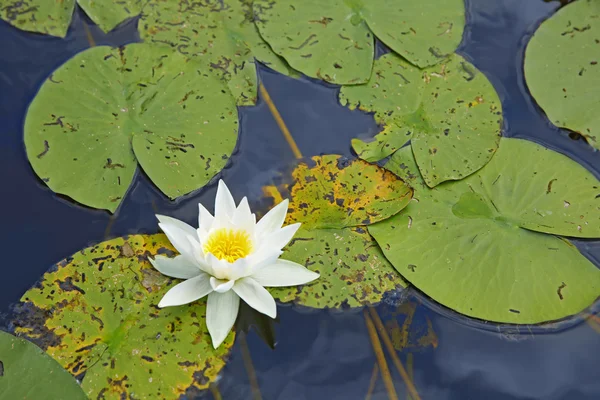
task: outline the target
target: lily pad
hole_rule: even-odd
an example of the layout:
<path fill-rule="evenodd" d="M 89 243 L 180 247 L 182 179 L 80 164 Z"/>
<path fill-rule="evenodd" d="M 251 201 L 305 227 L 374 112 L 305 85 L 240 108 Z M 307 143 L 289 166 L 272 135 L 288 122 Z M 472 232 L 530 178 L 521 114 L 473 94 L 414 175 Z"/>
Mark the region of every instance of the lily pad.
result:
<path fill-rule="evenodd" d="M 77 55 L 53 73 L 43 85 L 28 111 L 25 124 L 25 142 L 29 160 L 39 177 L 55 192 L 66 195 L 87 206 L 114 211 L 122 200 L 133 178 L 138 162 L 161 191 L 171 198 L 179 197 L 203 186 L 224 167 L 237 142 L 237 112 L 233 98 L 223 83 L 200 65 L 164 47 L 147 44 L 132 44 L 121 48 L 96 47 Z"/>
<path fill-rule="evenodd" d="M 254 105 L 257 98 L 257 75 L 255 59 L 282 74 L 291 75 L 296 74 L 285 61 L 275 54 L 259 34 L 253 21 L 252 4 L 253 0 L 189 1 L 175 1 L 149 0 L 145 7 L 139 25 L 140 36 L 146 41 L 169 46 L 187 57 L 192 58 L 218 74 L 229 86 L 239 105 Z"/>
<path fill-rule="evenodd" d="M 187 392 L 205 388 L 216 379 L 223 366 L 234 337 L 233 332 L 218 349 L 214 350 L 205 323 L 206 301 L 198 301 L 186 306 L 159 309 L 157 305 L 165 292 L 177 282 L 162 275 L 151 266 L 146 258 L 160 254 L 171 256 L 175 253 L 165 235 L 138 235 L 114 239 L 83 250 L 60 262 L 44 275 L 40 283 L 25 293 L 18 308 L 17 318 L 13 322 L 19 335 L 27 337 L 42 348 L 72 374 L 80 377 L 83 390 L 89 398 L 177 398 Z"/>
<path fill-rule="evenodd" d="M 570 159 L 534 143 L 517 139 L 502 139 L 497 153 L 490 163 L 474 175 L 460 181 L 446 183 L 430 190 L 423 182 L 409 148 L 404 148 L 393 154 L 386 167 L 415 186 L 415 198 L 401 213 L 380 223 L 369 226 L 369 230 L 390 262 L 409 282 L 441 304 L 468 316 L 496 322 L 530 324 L 556 320 L 578 313 L 593 303 L 600 295 L 600 270 L 582 255 L 565 239 L 553 235 L 590 238 L 600 237 L 600 183 L 592 174 Z"/>
<path fill-rule="evenodd" d="M 600 116 L 596 111 L 600 106 L 600 35 L 600 2 L 593 0 L 579 0 L 563 7 L 554 15 L 542 24 L 534 34 L 527 47 L 525 57 L 525 78 L 532 95 L 551 121 L 557 126 L 575 131 L 585 137 L 589 144 L 600 150 Z"/>
<path fill-rule="evenodd" d="M 326 2 L 315 0 L 296 1 L 292 0 L 254 0 L 254 10 L 257 25 L 261 34 L 277 54 L 283 56 L 291 66 L 307 75 L 333 83 L 351 85 L 365 83 L 371 75 L 374 52 L 374 34 L 395 51 L 412 63 L 420 67 L 435 65 L 455 50 L 461 40 L 464 26 L 464 0 L 427 0 L 419 2 L 404 2 L 393 5 L 384 0 L 330 0 Z"/>
<path fill-rule="evenodd" d="M 339 96 L 341 104 L 375 113 L 375 120 L 387 128 L 370 143 L 352 142 L 356 151 L 370 161 L 377 161 L 393 153 L 410 139 L 413 152 L 422 175 L 428 186 L 433 187 L 444 181 L 461 179 L 479 170 L 493 157 L 499 143 L 502 121 L 501 103 L 491 83 L 471 64 L 459 55 L 452 55 L 439 65 L 422 70 L 418 69 L 394 54 L 389 53 L 376 60 L 373 76 L 366 85 L 343 87 Z"/>
<path fill-rule="evenodd" d="M 58 1 L 38 0 L 0 0 L 0 17 L 12 25 L 22 30 L 62 37 L 66 35 L 74 10 L 75 4 L 79 5 L 86 13 L 103 31 L 108 32 L 127 19 L 134 17 L 140 13 L 145 0 L 123 0 L 119 1 L 109 0 L 62 0 Z"/>
<path fill-rule="evenodd" d="M 321 274 L 318 280 L 298 288 L 268 288 L 274 297 L 284 302 L 293 302 L 315 308 L 333 308 L 356 307 L 379 302 L 385 292 L 406 286 L 404 281 L 382 255 L 381 250 L 366 231 L 366 225 L 383 220 L 397 213 L 408 204 L 412 196 L 412 189 L 396 176 L 379 167 L 360 160 L 349 160 L 333 154 L 313 158 L 309 163 L 301 162 L 292 173 L 293 183 L 266 187 L 264 192 L 279 202 L 283 197 L 291 198 L 286 223 L 302 222 L 302 226 L 285 250 L 283 258 L 299 263 Z"/>
<path fill-rule="evenodd" d="M 62 368 L 59 364 L 31 342 L 11 335 L 0 330 L 0 400 L 31 399 L 47 400 L 63 398 L 77 400 L 83 400 L 87 398 L 74 378 Z"/>

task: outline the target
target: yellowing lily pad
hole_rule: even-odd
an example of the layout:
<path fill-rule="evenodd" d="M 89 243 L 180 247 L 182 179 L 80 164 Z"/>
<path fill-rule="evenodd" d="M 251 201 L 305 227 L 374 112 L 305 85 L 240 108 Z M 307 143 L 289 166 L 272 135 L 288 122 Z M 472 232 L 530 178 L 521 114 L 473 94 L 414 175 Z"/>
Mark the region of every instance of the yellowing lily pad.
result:
<path fill-rule="evenodd" d="M 54 360 L 32 343 L 24 339 L 15 337 L 5 332 L 0 331 L 0 400 L 31 399 L 57 399 L 62 398 L 71 400 L 83 400 L 87 398 L 74 378 L 68 373 Z"/>
<path fill-rule="evenodd" d="M 467 316 L 503 323 L 533 324 L 561 319 L 581 312 L 600 296 L 600 269 L 587 260 L 568 240 L 553 235 L 590 238 L 600 237 L 600 182 L 581 166 L 564 156 L 531 142 L 517 139 L 502 139 L 497 153 L 489 164 L 475 174 L 461 181 L 449 182 L 432 189 L 427 188 L 419 173 L 409 147 L 396 152 L 385 166 L 415 186 L 415 199 L 401 213 L 368 228 L 390 262 L 412 284 L 438 302 Z"/>
<path fill-rule="evenodd" d="M 461 179 L 477 171 L 491 159 L 498 146 L 502 122 L 501 103 L 492 85 L 483 74 L 461 56 L 452 55 L 439 65 L 422 70 L 413 66 L 399 57 L 391 53 L 383 56 L 376 61 L 373 75 L 366 85 L 343 87 L 339 95 L 341 104 L 375 113 L 376 121 L 387 128 L 368 144 L 354 139 L 353 145 L 360 157 L 370 161 L 378 161 L 390 155 L 409 140 L 420 171 L 428 186 L 433 187 L 444 181 Z"/>
<path fill-rule="evenodd" d="M 315 308 L 333 308 L 356 307 L 379 302 L 385 292 L 404 287 L 405 283 L 383 256 L 380 249 L 367 232 L 365 226 L 385 219 L 397 213 L 408 204 L 412 196 L 412 189 L 396 176 L 379 167 L 360 160 L 349 160 L 333 154 L 313 158 L 309 163 L 301 162 L 292 173 L 293 183 L 263 188 L 266 194 L 278 202 L 284 197 L 291 198 L 286 223 L 302 222 L 301 227 L 281 257 L 302 264 L 309 269 L 320 273 L 320 278 L 298 288 L 268 288 L 275 298 L 285 302 L 293 302 Z"/>
<path fill-rule="evenodd" d="M 326 1 L 310 0 L 299 1 L 291 0 L 254 0 L 253 5 L 256 23 L 262 36 L 276 52 L 285 58 L 291 66 L 309 76 L 338 84 L 354 85 L 367 82 L 371 74 L 374 52 L 374 35 L 410 62 L 419 67 L 425 67 L 437 64 L 454 51 L 462 39 L 464 24 L 464 0 L 430 0 L 392 3 L 384 0 L 330 0 Z"/>
<path fill-rule="evenodd" d="M 78 54 L 52 74 L 43 85 L 28 111 L 25 124 L 25 143 L 29 160 L 39 177 L 55 192 L 66 195 L 87 206 L 114 211 L 122 200 L 133 178 L 138 163 L 161 191 L 171 198 L 182 196 L 203 186 L 224 167 L 237 142 L 237 112 L 234 101 L 225 84 L 200 65 L 166 48 L 149 44 L 132 44 L 121 48 L 96 47 Z"/>
<path fill-rule="evenodd" d="M 253 21 L 252 0 L 188 1 L 183 2 L 158 0 L 149 0 L 146 5 L 139 24 L 140 35 L 145 41 L 168 46 L 182 54 L 193 59 L 220 76 L 223 81 L 227 83 L 236 100 L 239 105 L 254 105 L 257 97 L 257 73 L 255 59 L 282 74 L 291 75 L 297 74 L 280 57 L 276 55 L 258 33 Z"/>
<path fill-rule="evenodd" d="M 124 21 L 139 14 L 146 0 L 122 0 L 118 1 L 108 0 L 0 0 L 0 18 L 6 21 L 19 29 L 61 37 L 66 35 L 76 3 L 80 6 L 86 13 L 103 31 L 108 32 Z"/>
<path fill-rule="evenodd" d="M 178 398 L 187 392 L 205 388 L 216 379 L 223 366 L 234 337 L 233 332 L 217 350 L 213 349 L 205 322 L 206 302 L 201 300 L 185 306 L 160 309 L 156 306 L 168 289 L 178 283 L 160 274 L 150 264 L 147 258 L 160 254 L 171 256 L 175 254 L 166 237 L 159 235 L 138 235 L 114 239 L 83 250 L 60 262 L 46 273 L 39 284 L 27 291 L 22 298 L 14 324 L 16 333 L 32 340 L 72 374 L 80 377 L 83 390 L 89 398 L 145 398 L 167 399 Z"/>
<path fill-rule="evenodd" d="M 525 60 L 525 78 L 532 95 L 553 123 L 559 127 L 570 129 L 582 135 L 592 147 L 600 150 L 600 116 L 596 110 L 600 107 L 600 34 L 600 3 L 596 0 L 578 0 L 562 8 L 553 16 L 543 23 L 534 34 L 526 49 Z"/>

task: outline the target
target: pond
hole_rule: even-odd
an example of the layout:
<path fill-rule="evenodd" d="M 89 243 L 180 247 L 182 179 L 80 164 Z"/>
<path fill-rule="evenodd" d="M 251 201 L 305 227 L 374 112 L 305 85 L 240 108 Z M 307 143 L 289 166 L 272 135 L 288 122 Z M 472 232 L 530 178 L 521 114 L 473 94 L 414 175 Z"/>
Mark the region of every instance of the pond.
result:
<path fill-rule="evenodd" d="M 483 318 L 470 318 L 427 296 L 429 282 L 414 281 L 415 286 L 386 292 L 374 309 L 341 302 L 337 308 L 314 308 L 279 301 L 275 322 L 243 305 L 237 325 L 238 333 L 218 378 L 209 385 L 204 379 L 212 373 L 209 364 L 184 393 L 162 393 L 143 398 L 221 399 L 442 399 L 600 399 L 599 368 L 600 324 L 594 304 L 577 315 L 543 325 L 486 322 Z M 106 34 L 77 6 L 65 38 L 61 38 L 21 31 L 0 19 L 0 168 L 4 182 L 0 204 L 4 211 L 1 236 L 5 247 L 4 275 L 0 282 L 0 329 L 14 333 L 21 309 L 14 306 L 51 266 L 83 249 L 117 237 L 160 233 L 155 214 L 168 215 L 196 226 L 199 202 L 212 211 L 219 178 L 226 182 L 236 201 L 247 195 L 252 207 L 264 214 L 272 203 L 263 187 L 282 182 L 282 176 L 297 165 L 298 159 L 335 153 L 356 160 L 351 139 L 370 139 L 382 130 L 372 114 L 339 104 L 340 86 L 305 76 L 288 77 L 260 63 L 257 72 L 265 91 L 259 90 L 256 106 L 238 106 L 239 132 L 235 148 L 219 173 L 204 187 L 171 201 L 139 167 L 115 213 L 82 205 L 63 195 L 56 194 L 32 168 L 23 139 L 27 109 L 45 80 L 60 66 L 85 49 L 104 45 L 119 46 L 140 41 L 137 16 Z M 466 25 L 457 53 L 483 73 L 496 91 L 502 106 L 502 137 L 530 140 L 573 159 L 600 180 L 600 152 L 578 135 L 553 125 L 530 93 L 525 80 L 524 61 L 526 47 L 538 26 L 561 8 L 559 1 L 527 0 L 466 0 Z M 600 240 L 589 237 L 570 240 L 587 259 L 600 269 Z M 515 248 L 512 239 L 496 236 L 493 246 L 517 253 L 514 260 L 531 258 L 527 247 Z M 447 282 L 452 298 L 468 296 L 469 284 Z M 0 400 L 11 384 L 0 352 Z M 520 175 L 528 173 L 529 165 L 515 155 L 506 155 Z M 382 42 L 376 41 L 376 58 L 391 52 Z M 100 184 L 92 176 L 80 182 L 83 187 Z M 145 374 L 129 371 L 130 379 L 148 379 Z M 170 374 L 157 365 L 154 372 L 156 378 Z M 97 398 L 118 398 L 117 391 L 104 393 Z M 517 294 L 525 303 L 537 301 L 526 294 Z M 164 115 L 165 125 L 179 123 Z M 67 102 L 76 105 L 82 100 L 68 97 Z M 446 246 L 443 238 L 431 245 Z M 71 366 L 70 373 L 84 380 Z M 596 274 L 596 297 L 600 295 Z M 600 223 L 592 215 L 590 224 Z M 9 2 L 0 0 L 0 9 Z M 370 231 L 379 241 L 377 230 Z M 393 254 L 383 252 L 392 261 Z M 387 346 L 389 337 L 393 352 Z"/>

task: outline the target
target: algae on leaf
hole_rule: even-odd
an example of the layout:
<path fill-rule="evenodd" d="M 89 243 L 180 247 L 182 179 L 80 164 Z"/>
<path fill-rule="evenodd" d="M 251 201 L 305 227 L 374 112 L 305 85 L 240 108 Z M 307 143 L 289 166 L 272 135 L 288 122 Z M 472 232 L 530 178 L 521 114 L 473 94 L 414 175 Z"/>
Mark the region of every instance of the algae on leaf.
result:
<path fill-rule="evenodd" d="M 600 115 L 597 111 L 600 107 L 600 3 L 596 0 L 579 0 L 561 8 L 554 16 L 543 22 L 534 34 L 527 47 L 525 55 L 525 78 L 532 95 L 554 125 L 572 130 L 582 135 L 592 147 L 600 150 Z"/>
<path fill-rule="evenodd" d="M 554 235 L 589 238 L 600 238 L 600 182 L 581 166 L 564 156 L 533 143 L 518 139 L 502 139 L 497 154 L 484 168 L 467 178 L 456 182 L 448 182 L 431 189 L 424 184 L 409 147 L 396 152 L 385 166 L 415 187 L 415 200 L 397 215 L 368 228 L 390 262 L 410 283 L 441 304 L 468 316 L 496 322 L 530 324 L 556 320 L 576 314 L 592 304 L 600 295 L 600 269 L 587 260 L 570 242 Z"/>
<path fill-rule="evenodd" d="M 428 186 L 433 187 L 445 181 L 462 179 L 483 167 L 493 156 L 499 143 L 502 120 L 501 103 L 492 85 L 483 74 L 461 56 L 452 55 L 439 65 L 422 70 L 413 66 L 396 55 L 389 53 L 375 61 L 374 73 L 366 85 L 343 87 L 339 96 L 341 104 L 375 113 L 375 120 L 386 127 L 384 131 L 375 137 L 374 142 L 364 143 L 354 139 L 353 146 L 360 157 L 370 161 L 378 161 L 390 155 L 409 140 L 420 171 Z"/>
<path fill-rule="evenodd" d="M 96 47 L 76 55 L 51 75 L 44 84 L 30 106 L 25 123 L 25 144 L 29 160 L 39 177 L 55 192 L 66 195 L 87 206 L 115 211 L 122 200 L 133 178 L 138 162 L 158 188 L 170 198 L 182 196 L 203 186 L 224 167 L 236 144 L 238 119 L 234 101 L 225 84 L 200 65 L 166 48 L 149 44 L 132 44 L 120 48 Z"/>
<path fill-rule="evenodd" d="M 107 241 L 83 250 L 60 262 L 43 276 L 41 282 L 26 292 L 18 306 L 14 323 L 16 332 L 36 343 L 73 375 L 83 376 L 81 385 L 88 398 L 138 398 L 167 399 L 178 398 L 190 391 L 207 388 L 210 382 L 214 382 L 225 363 L 225 359 L 233 343 L 234 333 L 230 334 L 221 347 L 213 349 L 205 321 L 206 301 L 198 301 L 186 306 L 159 309 L 157 305 L 164 293 L 177 283 L 156 271 L 147 260 L 158 254 L 173 256 L 174 252 L 165 235 L 136 235 Z"/>
<path fill-rule="evenodd" d="M 268 288 L 275 298 L 285 302 L 291 301 L 314 308 L 332 308 L 355 307 L 380 302 L 385 292 L 406 286 L 404 280 L 395 272 L 366 230 L 366 226 L 385 219 L 397 213 L 408 204 L 412 195 L 412 189 L 394 175 L 381 168 L 359 160 L 350 160 L 334 155 L 312 157 L 311 162 L 301 162 L 292 172 L 293 183 L 264 187 L 265 194 L 274 198 L 277 204 L 282 196 L 291 198 L 286 223 L 302 222 L 302 226 L 285 250 L 283 258 L 299 263 L 321 274 L 320 279 L 298 288 Z"/>
<path fill-rule="evenodd" d="M 86 13 L 103 31 L 108 32 L 127 19 L 137 16 L 147 0 L 123 0 L 119 1 L 107 0 L 0 0 L 0 18 L 22 30 L 62 37 L 66 35 L 76 3 L 80 6 Z"/>
<path fill-rule="evenodd" d="M 309 76 L 337 84 L 352 85 L 365 83 L 371 75 L 374 52 L 374 35 L 407 60 L 418 67 L 427 67 L 441 62 L 456 49 L 461 40 L 464 26 L 464 0 L 427 0 L 415 2 L 397 2 L 393 4 L 384 0 L 331 0 L 326 2 L 315 0 L 255 0 L 253 4 L 256 24 L 262 36 L 276 52 L 285 58 L 291 66 Z"/>
<path fill-rule="evenodd" d="M 73 377 L 67 372 L 54 360 L 31 342 L 0 331 L 0 400 L 14 400 L 18 399 L 45 400 L 63 399 L 82 400 L 87 399 L 81 388 Z"/>
<path fill-rule="evenodd" d="M 219 75 L 228 85 L 239 105 L 254 105 L 257 97 L 257 79 L 256 60 L 283 74 L 295 76 L 295 72 L 290 68 L 287 63 L 274 53 L 266 42 L 261 38 L 253 21 L 252 4 L 253 0 L 232 0 L 210 1 L 206 0 L 190 2 L 183 0 L 175 1 L 149 0 L 144 8 L 139 24 L 140 35 L 145 41 L 167 46 L 180 53 L 195 60 Z"/>

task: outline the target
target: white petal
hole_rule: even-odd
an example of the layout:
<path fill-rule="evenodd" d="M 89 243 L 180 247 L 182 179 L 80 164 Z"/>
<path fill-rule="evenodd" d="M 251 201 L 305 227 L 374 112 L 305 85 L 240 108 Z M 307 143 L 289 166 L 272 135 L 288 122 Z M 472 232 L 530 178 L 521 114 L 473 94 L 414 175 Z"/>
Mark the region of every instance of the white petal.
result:
<path fill-rule="evenodd" d="M 228 217 L 228 220 L 232 218 L 236 209 L 235 202 L 230 192 L 225 183 L 221 180 L 219 180 L 217 192 L 215 202 L 215 217 L 217 218 Z"/>
<path fill-rule="evenodd" d="M 256 310 L 272 318 L 276 318 L 276 304 L 271 294 L 263 287 L 250 277 L 246 277 L 236 281 L 235 285 L 233 287 L 233 291 L 250 306 Z"/>
<path fill-rule="evenodd" d="M 237 228 L 252 232 L 255 224 L 255 216 L 252 214 L 246 197 L 244 197 L 238 206 L 234 213 L 232 218 L 232 222 Z"/>
<path fill-rule="evenodd" d="M 158 307 L 176 306 L 190 303 L 199 299 L 205 296 L 213 291 L 209 281 L 209 275 L 203 273 L 193 278 L 187 280 L 175 286 L 168 291 L 158 304 Z"/>
<path fill-rule="evenodd" d="M 208 232 L 214 220 L 214 218 L 206 208 L 200 203 L 199 204 L 199 212 L 198 223 L 199 229 L 201 229 Z"/>
<path fill-rule="evenodd" d="M 233 280 L 223 280 L 217 279 L 213 277 L 210 277 L 210 284 L 212 288 L 215 292 L 222 293 L 223 293 L 230 290 L 234 285 L 235 281 Z"/>
<path fill-rule="evenodd" d="M 195 230 L 193 227 L 186 223 L 178 219 L 162 215 L 156 215 L 156 216 L 160 223 L 165 224 L 172 225 L 180 229 L 181 230 L 185 231 L 185 233 L 190 235 L 194 235 Z"/>
<path fill-rule="evenodd" d="M 159 226 L 164 232 L 171 243 L 181 255 L 185 256 L 191 261 L 195 260 L 192 250 L 192 248 L 187 238 L 189 236 L 197 237 L 196 230 L 189 225 L 183 222 L 173 218 L 157 215 L 160 222 Z"/>
<path fill-rule="evenodd" d="M 190 245 L 191 249 L 191 253 L 199 269 L 209 274 L 209 275 L 213 275 L 214 273 L 210 263 L 205 259 L 203 251 L 201 245 L 194 237 L 188 236 L 187 235 L 187 239 Z"/>
<path fill-rule="evenodd" d="M 236 320 L 239 308 L 239 298 L 237 294 L 231 290 L 224 293 L 213 292 L 208 297 L 206 319 L 207 327 L 212 339 L 213 345 L 215 349 L 223 342 L 231 330 Z"/>
<path fill-rule="evenodd" d="M 285 220 L 290 200 L 286 199 L 280 203 L 272 209 L 264 216 L 259 220 L 256 226 L 256 234 L 259 239 L 264 236 L 282 227 Z"/>
<path fill-rule="evenodd" d="M 225 279 L 229 280 L 230 264 L 225 260 L 217 259 L 212 253 L 208 253 L 204 256 L 206 260 L 213 272 L 210 274 L 218 279 Z"/>
<path fill-rule="evenodd" d="M 319 278 L 319 274 L 309 270 L 300 264 L 286 260 L 278 260 L 277 262 L 261 269 L 251 276 L 259 284 L 265 287 L 280 287 L 301 285 L 312 281 Z"/>
<path fill-rule="evenodd" d="M 173 258 L 157 255 L 155 259 L 149 258 L 148 259 L 155 269 L 164 275 L 180 279 L 188 279 L 197 276 L 201 273 L 201 270 L 187 258 L 180 255 Z"/>
<path fill-rule="evenodd" d="M 285 247 L 291 240 L 301 225 L 300 223 L 295 223 L 297 224 L 288 225 L 280 229 L 274 231 L 269 234 L 261 239 L 267 245 L 272 248 L 281 249 Z"/>
<path fill-rule="evenodd" d="M 283 253 L 281 250 L 272 248 L 267 245 L 263 245 L 258 251 L 248 256 L 244 259 L 248 266 L 245 273 L 238 277 L 243 277 L 251 275 L 257 271 L 264 267 L 272 264 L 276 262 L 277 260 Z"/>

